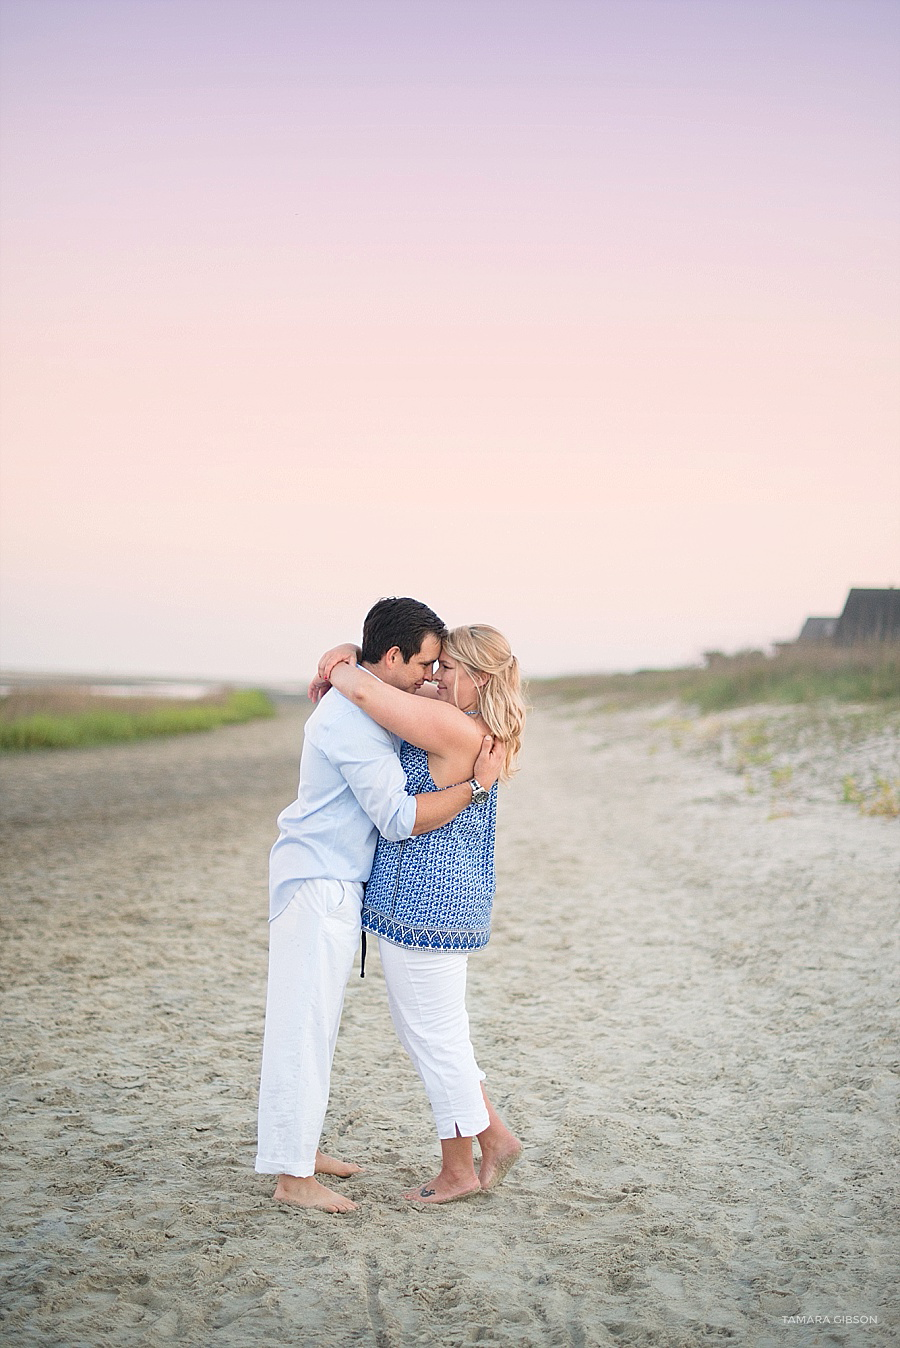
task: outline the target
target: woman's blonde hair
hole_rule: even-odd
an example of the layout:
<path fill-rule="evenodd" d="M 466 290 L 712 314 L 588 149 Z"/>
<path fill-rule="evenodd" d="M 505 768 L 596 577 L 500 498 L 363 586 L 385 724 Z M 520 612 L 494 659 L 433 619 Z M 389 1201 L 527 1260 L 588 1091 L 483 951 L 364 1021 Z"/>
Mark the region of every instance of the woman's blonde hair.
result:
<path fill-rule="evenodd" d="M 527 708 L 523 697 L 518 662 L 507 641 L 498 630 L 484 623 L 453 628 L 443 640 L 443 650 L 463 667 L 475 683 L 478 696 L 478 711 L 492 734 L 506 744 L 506 756 L 500 779 L 507 782 L 516 770 L 516 760 L 520 751 Z"/>

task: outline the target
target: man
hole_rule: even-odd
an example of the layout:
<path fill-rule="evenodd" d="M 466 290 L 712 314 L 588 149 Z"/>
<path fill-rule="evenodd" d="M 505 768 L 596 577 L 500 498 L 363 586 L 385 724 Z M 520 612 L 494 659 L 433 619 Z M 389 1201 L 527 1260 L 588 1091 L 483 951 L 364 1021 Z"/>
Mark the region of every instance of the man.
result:
<path fill-rule="evenodd" d="M 335 1213 L 353 1210 L 356 1204 L 317 1181 L 315 1173 L 347 1177 L 360 1168 L 325 1155 L 317 1148 L 328 1102 L 331 1069 L 345 991 L 359 938 L 362 891 L 371 869 L 378 833 L 395 842 L 439 828 L 472 803 L 476 790 L 491 786 L 499 775 L 504 752 L 486 739 L 471 781 L 412 798 L 397 753 L 399 741 L 333 688 L 321 701 L 305 725 L 298 797 L 279 817 L 280 834 L 270 858 L 270 949 L 266 1020 L 259 1104 L 258 1172 L 278 1175 L 274 1199 Z M 373 676 L 413 694 L 431 674 L 447 629 L 430 608 L 410 598 L 390 598 L 378 601 L 366 616 L 360 662 Z"/>

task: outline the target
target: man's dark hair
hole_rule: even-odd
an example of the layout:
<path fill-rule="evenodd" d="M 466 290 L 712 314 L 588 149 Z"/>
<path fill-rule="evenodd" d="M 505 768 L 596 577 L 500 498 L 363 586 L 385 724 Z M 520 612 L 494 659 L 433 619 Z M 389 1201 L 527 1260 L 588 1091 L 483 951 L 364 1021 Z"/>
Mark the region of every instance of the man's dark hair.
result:
<path fill-rule="evenodd" d="M 442 641 L 447 634 L 445 624 L 430 608 L 415 599 L 390 597 L 381 599 L 371 608 L 364 621 L 361 659 L 364 663 L 377 664 L 390 649 L 398 647 L 406 663 L 419 652 L 426 636 L 432 634 Z"/>

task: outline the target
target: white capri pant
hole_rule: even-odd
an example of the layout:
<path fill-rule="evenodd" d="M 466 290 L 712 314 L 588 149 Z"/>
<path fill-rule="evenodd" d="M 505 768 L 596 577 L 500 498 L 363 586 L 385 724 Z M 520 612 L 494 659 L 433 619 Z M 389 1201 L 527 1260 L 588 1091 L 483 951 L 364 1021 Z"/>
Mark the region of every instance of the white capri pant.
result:
<path fill-rule="evenodd" d="M 259 1102 L 257 1172 L 307 1177 L 314 1174 L 316 1155 L 328 1103 L 331 1070 L 346 987 L 359 940 L 362 884 L 326 879 L 308 879 L 301 884 L 286 909 L 270 922 L 268 991 Z"/>
<path fill-rule="evenodd" d="M 465 998 L 468 954 L 463 951 L 443 951 L 399 946 L 379 937 L 379 952 L 386 982 L 389 1005 L 395 1029 L 425 1087 L 440 1138 L 473 1137 L 488 1128 L 489 1118 L 480 1086 L 486 1075 L 479 1069 L 470 1040 Z"/>

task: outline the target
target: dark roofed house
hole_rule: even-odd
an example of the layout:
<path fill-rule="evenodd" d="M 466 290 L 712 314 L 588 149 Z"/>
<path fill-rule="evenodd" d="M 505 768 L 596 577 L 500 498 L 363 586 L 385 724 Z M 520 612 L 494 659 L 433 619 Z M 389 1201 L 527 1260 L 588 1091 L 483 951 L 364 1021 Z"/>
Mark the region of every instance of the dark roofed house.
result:
<path fill-rule="evenodd" d="M 849 593 L 842 613 L 837 622 L 833 638 L 836 645 L 846 646 L 883 642 L 900 642 L 900 590 L 895 588 L 883 589 L 852 588 Z"/>
<path fill-rule="evenodd" d="M 832 641 L 839 620 L 835 617 L 809 617 L 805 622 L 797 640 L 803 643 L 819 643 Z"/>

